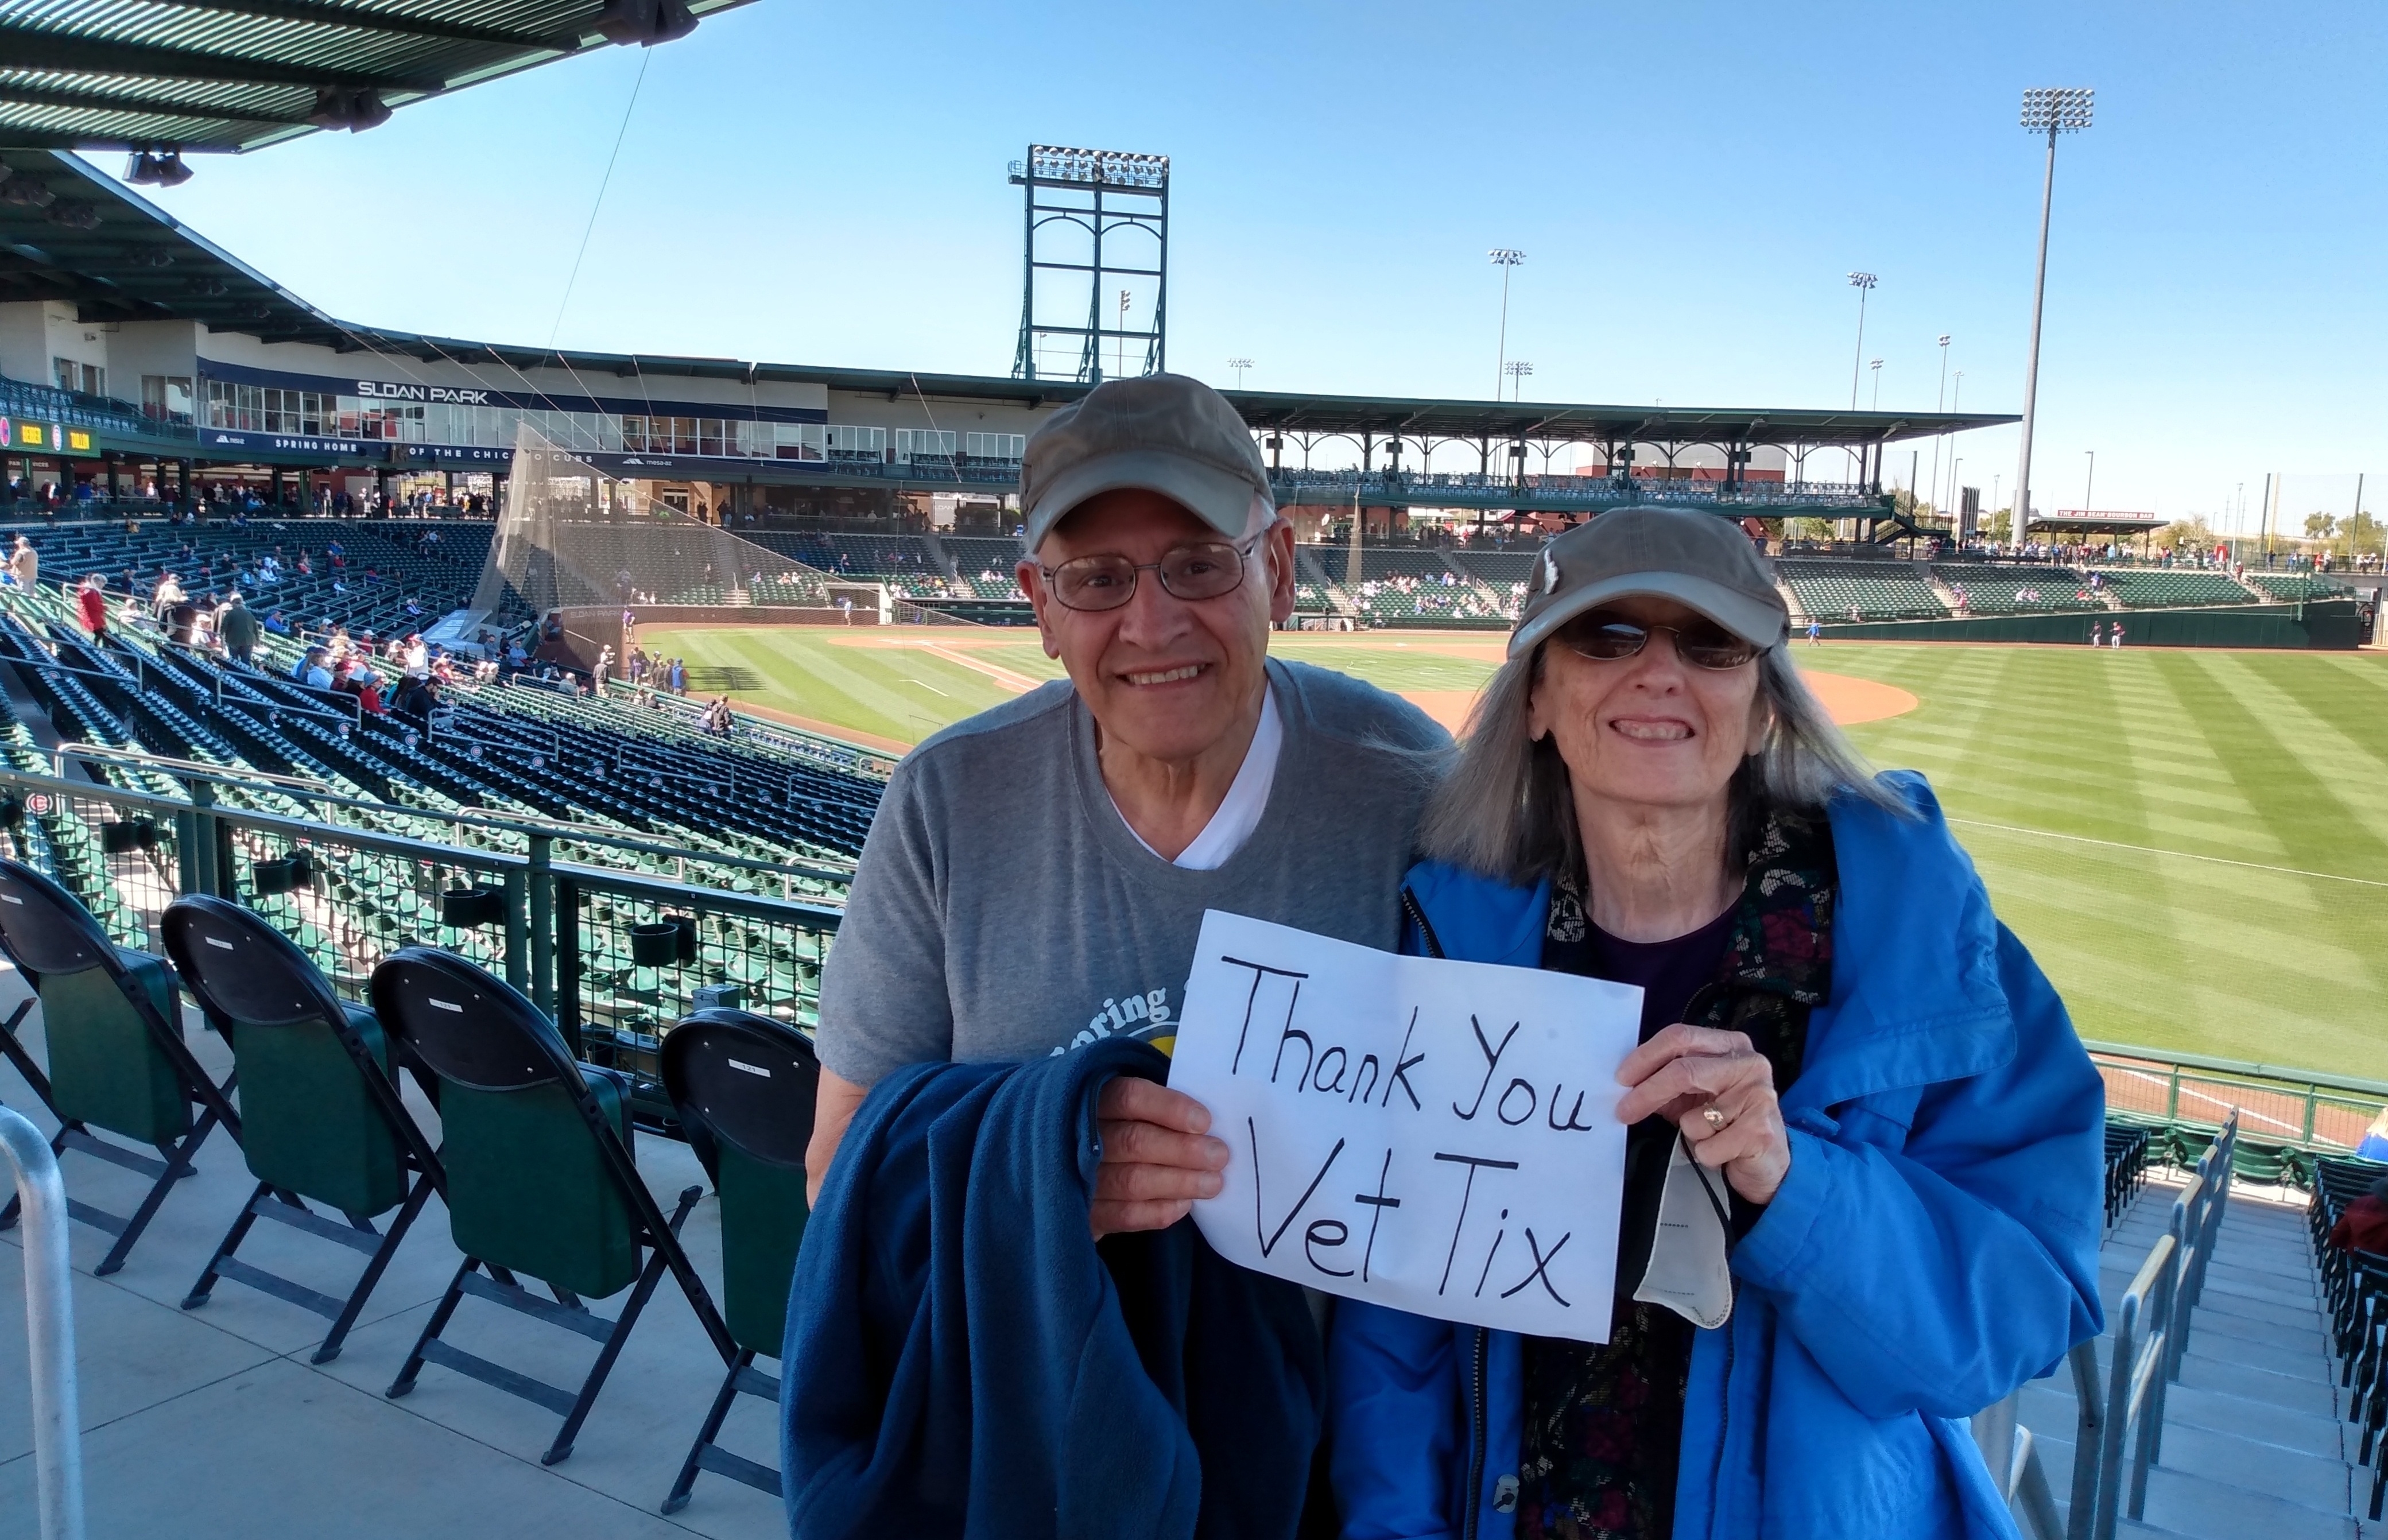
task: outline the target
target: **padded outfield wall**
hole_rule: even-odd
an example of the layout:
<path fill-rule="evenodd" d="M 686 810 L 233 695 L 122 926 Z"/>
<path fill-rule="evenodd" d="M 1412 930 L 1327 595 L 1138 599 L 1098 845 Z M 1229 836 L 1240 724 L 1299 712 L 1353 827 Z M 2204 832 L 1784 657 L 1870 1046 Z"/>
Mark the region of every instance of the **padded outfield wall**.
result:
<path fill-rule="evenodd" d="M 2362 645 L 2361 619 L 2354 599 L 2329 599 L 2295 604 L 2174 609 L 2138 609 L 1875 622 L 1824 621 L 1824 635 L 1836 640 L 1928 641 L 2087 643 L 2091 626 L 2123 622 L 2126 646 L 2219 647 L 2350 650 Z"/>

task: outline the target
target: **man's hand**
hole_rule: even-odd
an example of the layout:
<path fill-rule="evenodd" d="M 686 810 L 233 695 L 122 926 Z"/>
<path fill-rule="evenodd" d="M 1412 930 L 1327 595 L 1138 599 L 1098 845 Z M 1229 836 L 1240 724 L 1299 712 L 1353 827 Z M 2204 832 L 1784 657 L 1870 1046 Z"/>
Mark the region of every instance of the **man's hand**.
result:
<path fill-rule="evenodd" d="M 1222 1140 L 1208 1136 L 1211 1120 L 1207 1110 L 1188 1095 L 1145 1079 L 1120 1075 L 1104 1086 L 1097 1108 L 1102 1152 L 1090 1208 L 1090 1226 L 1097 1240 L 1113 1232 L 1162 1229 L 1188 1215 L 1193 1200 L 1217 1195 L 1229 1150 Z"/>

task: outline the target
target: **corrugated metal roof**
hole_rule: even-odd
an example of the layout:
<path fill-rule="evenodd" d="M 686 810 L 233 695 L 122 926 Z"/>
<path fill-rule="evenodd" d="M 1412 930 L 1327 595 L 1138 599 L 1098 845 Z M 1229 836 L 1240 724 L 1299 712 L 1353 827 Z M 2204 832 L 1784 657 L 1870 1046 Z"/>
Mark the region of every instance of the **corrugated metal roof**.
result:
<path fill-rule="evenodd" d="M 655 7 L 650 0 L 0 0 L 0 147 L 245 150 L 323 127 L 329 90 L 336 107 L 365 92 L 384 109 L 608 44 L 600 18 Z M 700 19 L 748 0 L 667 0 Z"/>

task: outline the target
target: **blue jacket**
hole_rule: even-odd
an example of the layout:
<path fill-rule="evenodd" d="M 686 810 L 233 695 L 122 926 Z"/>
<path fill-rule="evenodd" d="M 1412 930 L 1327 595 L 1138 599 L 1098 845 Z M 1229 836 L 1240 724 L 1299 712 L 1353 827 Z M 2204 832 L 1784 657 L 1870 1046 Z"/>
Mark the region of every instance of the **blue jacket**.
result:
<path fill-rule="evenodd" d="M 1802 1073 L 1780 1096 L 1793 1157 L 1783 1186 L 1732 1254 L 1735 1307 L 1726 1326 L 1696 1334 L 1676 1494 L 1675 1536 L 2013 1537 L 2015 1530 L 1961 1419 L 2055 1368 L 2070 1346 L 2102 1330 L 2097 1259 L 2102 1235 L 2102 1086 L 2058 998 L 2023 947 L 1993 916 L 1986 891 L 1920 775 L 1886 776 L 1922 816 L 1909 821 L 1854 798 L 1829 808 L 1841 886 L 1828 1001 L 1810 1012 Z M 1345 1301 L 1335 1318 L 1329 1356 L 1331 1457 L 1346 1540 L 1506 1540 L 1521 1447 L 1520 1342 L 1518 1337 Z M 1413 869 L 1408 885 L 1450 958 L 1539 967 L 1549 887 L 1521 888 L 1430 862 Z"/>
<path fill-rule="evenodd" d="M 883 1079 L 856 1114 L 808 1225 L 793 1279 L 781 1372 L 782 1472 L 791 1534 L 797 1540 L 923 1535 L 987 1540 L 1292 1540 L 1322 1418 L 1324 1371 L 1317 1333 L 1299 1288 L 1230 1266 L 1207 1248 L 1191 1224 L 1092 1242 L 1087 1201 L 1099 1154 L 1094 1096 L 1113 1075 L 1162 1078 L 1167 1062 L 1151 1047 L 1117 1037 L 1068 1055 L 1022 1063 L 933 1063 L 909 1066 Z"/>

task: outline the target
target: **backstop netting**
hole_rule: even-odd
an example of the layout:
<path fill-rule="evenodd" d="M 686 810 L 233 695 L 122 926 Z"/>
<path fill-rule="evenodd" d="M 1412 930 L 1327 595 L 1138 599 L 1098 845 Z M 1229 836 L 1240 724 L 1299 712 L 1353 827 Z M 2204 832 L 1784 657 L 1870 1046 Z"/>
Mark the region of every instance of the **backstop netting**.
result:
<path fill-rule="evenodd" d="M 519 430 L 507 486 L 473 608 L 487 615 L 499 614 L 511 598 L 536 616 L 575 607 L 687 605 L 851 611 L 878 605 L 888 621 L 908 624 L 973 624 L 888 594 L 876 581 L 822 571 L 680 510 L 560 447 L 526 423 Z"/>

